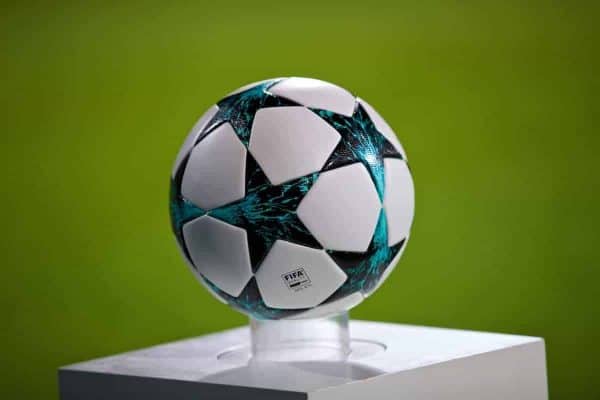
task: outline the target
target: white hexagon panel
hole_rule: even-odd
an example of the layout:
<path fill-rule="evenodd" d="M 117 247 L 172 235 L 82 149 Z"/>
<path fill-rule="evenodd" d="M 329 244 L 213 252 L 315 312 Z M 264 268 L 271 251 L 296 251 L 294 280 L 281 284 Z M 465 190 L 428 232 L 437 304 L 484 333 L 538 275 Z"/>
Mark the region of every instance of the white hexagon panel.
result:
<path fill-rule="evenodd" d="M 208 210 L 234 201 L 243 198 L 245 193 L 245 180 L 246 148 L 240 141 L 229 123 L 224 123 L 210 133 L 193 148 L 184 172 L 181 187 L 182 195 L 197 206 Z"/>
<path fill-rule="evenodd" d="M 385 180 L 385 190 L 384 207 L 386 212 L 388 229 L 388 243 L 391 247 L 404 239 L 408 237 L 414 214 L 414 188 L 413 181 L 408 166 L 405 161 L 398 159 L 384 158 Z"/>
<path fill-rule="evenodd" d="M 201 132 L 215 115 L 218 111 L 218 106 L 214 105 L 203 115 L 200 118 L 196 123 L 186 138 L 176 157 L 176 159 L 172 169 L 172 177 L 174 177 L 179 167 L 185 158 L 191 150 L 196 140 Z"/>
<path fill-rule="evenodd" d="M 232 296 L 238 296 L 251 278 L 252 274 L 246 231 L 241 228 L 231 225 L 206 215 L 185 224 L 182 229 L 184 241 L 191 259 L 198 272 L 222 290 Z"/>
<path fill-rule="evenodd" d="M 359 104 L 363 107 L 369 116 L 378 131 L 386 137 L 386 138 L 402 156 L 405 161 L 406 159 L 406 154 L 401 144 L 396 135 L 390 126 L 376 110 L 368 103 L 359 97 L 357 100 Z"/>
<path fill-rule="evenodd" d="M 350 92 L 334 84 L 316 79 L 296 77 L 292 77 L 281 81 L 269 88 L 270 93 L 289 99 L 307 107 L 332 111 L 343 115 L 350 116 L 353 114 L 356 99 Z"/>
<path fill-rule="evenodd" d="M 296 309 L 315 307 L 334 293 L 348 277 L 327 254 L 324 250 L 311 248 L 281 240 L 277 240 L 261 264 L 255 276 L 260 293 L 266 305 L 273 308 Z"/>
<path fill-rule="evenodd" d="M 323 172 L 301 202 L 297 210 L 297 215 L 324 248 L 331 250 L 343 251 L 362 252 L 366 251 L 371 241 L 381 208 L 381 204 L 373 182 L 365 166 L 361 163 L 355 163 L 350 165 Z"/>
<path fill-rule="evenodd" d="M 275 107 L 260 109 L 256 114 L 253 122 L 249 145 L 249 150 L 256 160 L 272 184 L 276 185 L 320 170 L 341 138 L 336 130 L 309 109 L 302 107 Z"/>

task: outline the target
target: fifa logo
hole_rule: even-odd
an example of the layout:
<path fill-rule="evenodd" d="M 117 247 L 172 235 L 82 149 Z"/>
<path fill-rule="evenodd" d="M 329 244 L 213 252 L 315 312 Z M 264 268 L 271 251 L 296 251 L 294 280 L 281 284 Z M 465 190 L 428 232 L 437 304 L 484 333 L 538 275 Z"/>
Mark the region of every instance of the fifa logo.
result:
<path fill-rule="evenodd" d="M 289 272 L 282 275 L 282 278 L 290 290 L 297 291 L 301 290 L 307 287 L 311 286 L 311 282 L 306 271 L 302 268 L 300 268 Z"/>

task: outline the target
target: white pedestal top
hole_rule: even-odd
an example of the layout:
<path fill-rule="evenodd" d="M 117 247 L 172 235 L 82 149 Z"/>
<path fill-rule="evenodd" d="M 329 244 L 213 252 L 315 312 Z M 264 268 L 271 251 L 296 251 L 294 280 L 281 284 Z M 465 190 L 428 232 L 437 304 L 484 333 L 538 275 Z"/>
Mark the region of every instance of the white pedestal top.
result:
<path fill-rule="evenodd" d="M 146 399 L 173 398 L 177 390 L 167 390 L 163 398 L 157 390 L 144 394 L 154 384 L 162 388 L 180 386 L 192 397 L 204 394 L 211 398 L 228 399 L 241 397 L 266 399 L 271 394 L 280 399 L 399 399 L 496 399 L 500 400 L 513 399 L 545 400 L 548 396 L 547 390 L 544 343 L 541 338 L 362 321 L 351 321 L 352 353 L 346 363 L 316 362 L 282 363 L 276 362 L 248 362 L 249 333 L 246 327 L 162 345 L 64 367 L 60 371 L 61 398 L 107 398 L 118 399 L 120 393 L 130 396 L 134 394 L 144 395 Z"/>

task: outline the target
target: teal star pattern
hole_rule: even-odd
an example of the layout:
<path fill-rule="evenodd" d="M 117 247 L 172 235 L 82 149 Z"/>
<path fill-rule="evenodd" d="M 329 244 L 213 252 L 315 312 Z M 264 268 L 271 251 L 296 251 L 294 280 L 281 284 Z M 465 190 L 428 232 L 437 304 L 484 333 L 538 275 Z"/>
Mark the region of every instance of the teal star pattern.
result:
<path fill-rule="evenodd" d="M 324 303 L 330 302 L 356 292 L 360 292 L 364 294 L 368 294 L 375 288 L 386 269 L 392 267 L 391 262 L 405 244 L 406 239 L 404 239 L 394 246 L 388 246 L 388 242 L 387 219 L 383 208 L 380 213 L 373 237 L 369 247 L 367 251 L 363 253 L 353 252 L 329 251 L 328 253 L 340 267 L 347 274 L 348 278 L 338 290 L 329 298 Z"/>
<path fill-rule="evenodd" d="M 268 88 L 275 84 L 280 80 L 270 80 L 241 92 L 228 96 L 217 103 L 219 109 L 215 115 L 207 125 L 202 133 L 197 139 L 198 143 L 203 137 L 224 122 L 230 123 L 242 143 L 248 148 L 250 138 L 251 130 L 255 115 L 258 110 L 263 108 L 289 106 L 298 106 L 298 104 L 290 100 L 273 95 L 268 92 Z"/>
<path fill-rule="evenodd" d="M 211 210 L 205 210 L 196 206 L 181 195 L 180 189 L 182 176 L 187 160 L 183 162 L 171 182 L 170 209 L 173 231 L 187 255 L 181 229 L 185 223 L 204 215 L 208 215 L 244 229 L 247 233 L 252 268 L 255 272 L 276 240 L 280 239 L 315 248 L 322 247 L 297 217 L 296 208 L 318 178 L 319 173 L 314 173 L 273 186 L 249 152 L 246 162 L 246 194 L 244 198 Z M 367 168 L 382 202 L 385 194 L 385 175 L 383 159 L 389 157 L 402 159 L 401 155 L 385 137 L 378 131 L 362 106 L 357 105 L 353 114 L 349 117 L 325 110 L 311 109 L 338 132 L 342 138 L 321 170 L 331 170 L 360 161 Z M 391 261 L 404 245 L 405 239 L 394 246 L 388 246 L 386 213 L 382 209 L 368 251 L 362 253 L 331 251 L 326 251 L 349 276 L 342 286 L 323 303 L 328 303 L 355 292 L 369 293 L 376 285 Z M 230 123 L 242 143 L 247 147 L 255 114 L 260 108 L 271 107 L 298 106 L 295 102 L 270 94 L 267 89 L 279 81 L 272 80 L 227 97 L 218 103 L 219 110 L 199 135 L 196 144 L 222 123 Z M 232 306 L 258 319 L 277 319 L 291 316 L 307 310 L 289 310 L 270 308 L 263 301 L 253 277 L 238 297 L 229 296 L 205 278 L 206 283 Z"/>
<path fill-rule="evenodd" d="M 349 117 L 326 110 L 313 109 L 313 111 L 332 126 L 343 137 L 329 158 L 322 170 L 326 171 L 357 162 L 361 162 L 368 170 L 375 185 L 381 201 L 383 201 L 385 190 L 383 157 L 399 158 L 403 157 L 375 126 L 362 106 L 358 104 L 355 109 L 353 115 Z"/>

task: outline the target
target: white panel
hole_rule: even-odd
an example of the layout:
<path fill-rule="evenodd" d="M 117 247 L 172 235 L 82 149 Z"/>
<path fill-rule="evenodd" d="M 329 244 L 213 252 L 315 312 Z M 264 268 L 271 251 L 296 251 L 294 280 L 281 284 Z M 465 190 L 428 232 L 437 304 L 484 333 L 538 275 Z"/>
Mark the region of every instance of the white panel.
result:
<path fill-rule="evenodd" d="M 368 297 L 376 291 L 385 281 L 388 277 L 393 271 L 400 260 L 405 249 L 406 249 L 407 243 L 409 238 L 407 236 L 406 241 L 400 250 L 388 265 L 387 267 L 374 288 L 369 292 L 364 294 L 365 297 Z"/>
<path fill-rule="evenodd" d="M 191 150 L 195 141 L 200 133 L 210 121 L 218 111 L 218 106 L 214 105 L 196 122 L 196 123 L 186 138 L 183 144 L 178 153 L 174 164 L 172 170 L 172 177 L 175 177 L 177 170 L 181 164 L 183 160 Z"/>
<path fill-rule="evenodd" d="M 374 232 L 381 206 L 373 181 L 363 164 L 357 163 L 322 173 L 311 189 L 305 196 L 298 208 L 297 213 L 300 219 L 323 246 L 327 249 L 333 250 L 363 252 L 367 250 Z"/>
<path fill-rule="evenodd" d="M 346 280 L 347 276 L 327 254 L 324 250 L 315 249 L 280 240 L 277 240 L 259 267 L 255 276 L 259 290 L 266 305 L 276 308 L 293 309 L 313 307 L 319 304 L 329 297 Z"/>
<path fill-rule="evenodd" d="M 401 144 L 396 135 L 392 129 L 389 125 L 377 111 L 369 104 L 361 98 L 357 98 L 357 100 L 363 107 L 367 113 L 374 124 L 377 130 L 384 135 L 402 156 L 404 160 L 407 160 L 405 152 Z"/>
<path fill-rule="evenodd" d="M 215 299 L 222 303 L 227 304 L 227 301 L 214 291 L 209 286 L 198 272 L 193 265 L 191 260 L 187 256 L 179 244 L 177 242 L 177 247 L 182 257 L 185 261 L 185 263 L 196 278 L 206 289 Z"/>
<path fill-rule="evenodd" d="M 347 296 L 323 305 L 320 305 L 312 309 L 293 316 L 286 319 L 299 319 L 322 318 L 334 315 L 344 311 L 349 310 L 362 302 L 364 298 L 360 292 L 356 292 Z"/>
<path fill-rule="evenodd" d="M 327 110 L 348 116 L 353 114 L 356 98 L 346 90 L 336 85 L 323 81 L 315 79 L 294 77 L 283 80 L 270 88 L 268 92 L 286 98 L 308 107 Z"/>
<path fill-rule="evenodd" d="M 246 148 L 240 141 L 229 123 L 224 123 L 209 134 L 193 148 L 183 176 L 181 190 L 184 197 L 203 209 L 211 209 L 245 197 L 245 178 Z"/>
<path fill-rule="evenodd" d="M 270 78 L 272 79 L 267 79 L 251 83 L 250 83 L 239 88 L 230 93 L 226 96 L 224 97 L 228 97 L 242 92 L 259 85 L 263 83 L 275 80 L 282 79 L 284 78 Z"/>
<path fill-rule="evenodd" d="M 384 158 L 385 178 L 385 188 L 384 205 L 386 213 L 388 225 L 388 244 L 391 246 L 396 244 L 409 235 L 409 233 L 414 214 L 414 188 L 412 178 L 406 162 L 398 159 Z"/>
<path fill-rule="evenodd" d="M 255 158 L 271 182 L 277 184 L 320 170 L 341 138 L 337 131 L 314 113 L 303 107 L 275 107 L 261 109 L 256 113 L 252 128 L 249 146 L 249 150 Z"/>
<path fill-rule="evenodd" d="M 226 223 L 209 216 L 203 216 L 183 225 L 183 236 L 190 256 L 197 270 L 210 281 L 223 291 L 233 296 L 238 296 L 252 276 L 246 233 L 244 229 Z"/>

